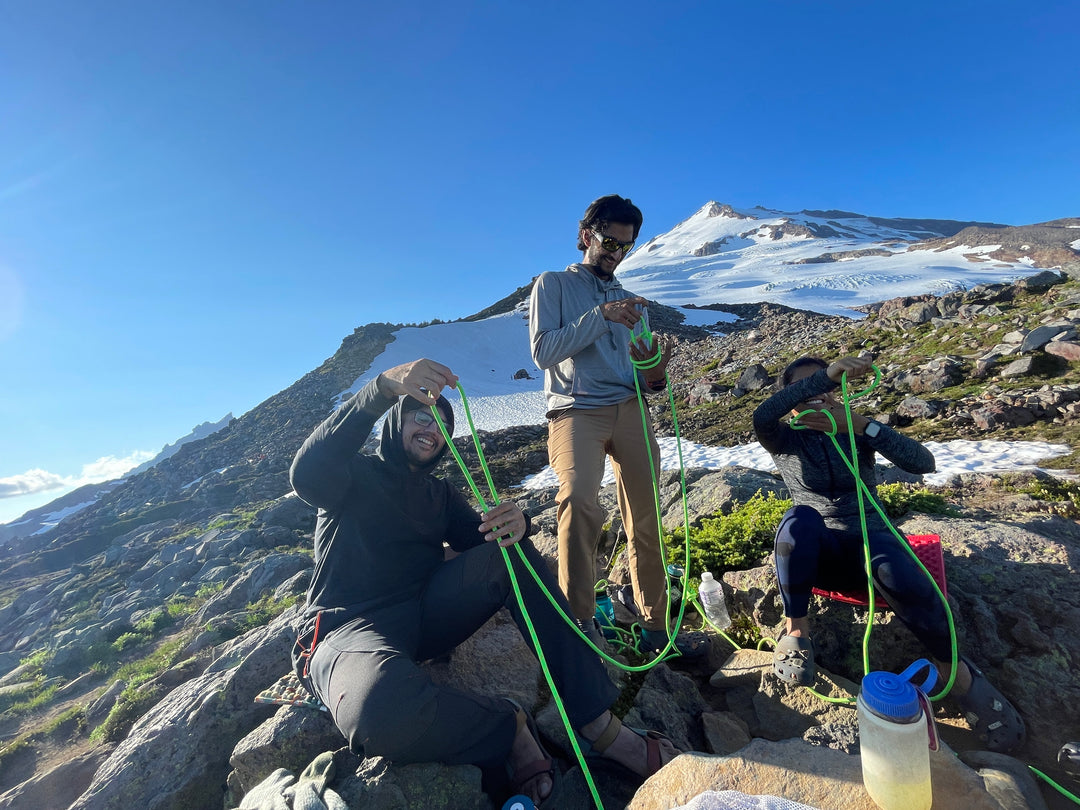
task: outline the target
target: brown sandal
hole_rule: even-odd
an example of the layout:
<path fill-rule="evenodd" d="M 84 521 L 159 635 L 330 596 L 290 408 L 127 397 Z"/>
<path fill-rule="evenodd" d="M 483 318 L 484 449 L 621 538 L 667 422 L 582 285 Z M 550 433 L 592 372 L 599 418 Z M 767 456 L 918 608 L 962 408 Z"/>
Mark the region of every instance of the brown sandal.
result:
<path fill-rule="evenodd" d="M 661 747 L 662 742 L 667 741 L 677 753 L 681 753 L 671 740 L 663 734 L 654 730 L 644 730 L 629 726 L 625 727 L 644 739 L 646 744 L 646 772 L 642 778 L 648 778 L 660 770 L 665 764 Z M 618 736 L 624 724 L 612 711 L 607 728 L 594 740 L 588 740 L 578 735 L 583 744 L 584 753 L 587 758 L 603 758 L 613 761 L 604 756 L 604 752 L 608 749 Z"/>
<path fill-rule="evenodd" d="M 551 782 L 551 790 L 547 795 L 534 801 L 537 807 L 554 792 L 556 771 L 553 760 L 544 748 L 540 738 L 538 729 L 531 714 L 516 702 L 507 698 L 506 700 L 514 706 L 517 723 L 516 733 L 520 733 L 521 729 L 526 727 L 540 749 L 542 757 L 516 769 L 511 768 L 509 761 L 506 766 L 507 776 L 514 792 L 519 794 L 530 795 L 526 787 L 530 782 L 547 773 Z"/>

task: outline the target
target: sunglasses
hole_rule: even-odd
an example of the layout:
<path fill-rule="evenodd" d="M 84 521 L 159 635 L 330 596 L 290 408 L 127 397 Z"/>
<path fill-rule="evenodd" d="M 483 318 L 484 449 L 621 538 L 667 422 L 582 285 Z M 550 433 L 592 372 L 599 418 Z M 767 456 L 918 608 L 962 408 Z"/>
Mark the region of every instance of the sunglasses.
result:
<path fill-rule="evenodd" d="M 604 251 L 612 253 L 621 250 L 625 256 L 634 248 L 635 241 L 623 242 L 616 239 L 610 236 L 605 235 L 597 231 L 593 231 L 594 235 L 600 239 L 600 246 Z"/>
<path fill-rule="evenodd" d="M 430 410 L 421 408 L 417 410 L 413 411 L 413 420 L 415 424 L 422 428 L 426 428 L 435 422 L 435 417 Z"/>

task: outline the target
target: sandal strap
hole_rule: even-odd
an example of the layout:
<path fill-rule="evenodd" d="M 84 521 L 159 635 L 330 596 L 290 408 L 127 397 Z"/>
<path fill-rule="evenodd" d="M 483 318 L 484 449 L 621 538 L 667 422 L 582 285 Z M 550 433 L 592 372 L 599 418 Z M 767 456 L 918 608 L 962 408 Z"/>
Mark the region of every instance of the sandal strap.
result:
<path fill-rule="evenodd" d="M 610 719 L 608 724 L 605 729 L 595 740 L 589 741 L 591 751 L 596 753 L 601 754 L 613 743 L 620 733 L 622 726 L 622 722 L 614 713 L 609 711 Z"/>
<path fill-rule="evenodd" d="M 645 737 L 647 753 L 647 767 L 648 775 L 651 776 L 660 770 L 662 766 L 662 756 L 660 748 L 660 737 L 653 732 L 648 732 Z"/>

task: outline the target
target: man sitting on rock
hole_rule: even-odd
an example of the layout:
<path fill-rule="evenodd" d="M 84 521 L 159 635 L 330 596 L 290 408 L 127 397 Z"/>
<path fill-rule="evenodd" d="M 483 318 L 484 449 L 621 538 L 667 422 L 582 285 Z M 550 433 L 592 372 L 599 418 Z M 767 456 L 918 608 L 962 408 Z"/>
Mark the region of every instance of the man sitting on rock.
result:
<path fill-rule="evenodd" d="M 528 636 L 500 548 L 517 544 L 564 611 L 570 611 L 546 563 L 528 540 L 530 521 L 514 503 L 502 503 L 480 517 L 456 488 L 431 474 L 448 448 L 430 407 L 435 405 L 452 435 L 454 416 L 441 390 L 458 382 L 449 367 L 421 358 L 382 372 L 313 431 L 295 457 L 290 478 L 297 494 L 319 510 L 315 536 L 315 567 L 294 653 L 294 666 L 304 685 L 326 706 L 354 752 L 404 763 L 429 761 L 478 765 L 498 787 L 526 794 L 537 804 L 552 792 L 554 772 L 529 713 L 509 700 L 434 684 L 418 662 L 444 655 L 471 635 L 501 607 L 507 606 L 527 640 Z M 649 776 L 679 753 L 665 736 L 624 727 L 608 708 L 618 695 L 600 660 L 558 614 L 515 553 L 509 555 L 530 616 L 569 717 L 589 751 L 624 765 L 640 776 Z M 388 411 L 377 452 L 359 453 L 379 417 Z M 445 560 L 444 542 L 460 554 Z"/>
<path fill-rule="evenodd" d="M 786 629 L 776 645 L 773 667 L 778 678 L 808 686 L 815 680 L 814 646 L 811 641 L 808 611 L 813 587 L 844 592 L 866 586 L 863 540 L 856 481 L 827 434 L 834 432 L 846 451 L 850 433 L 854 433 L 859 476 L 871 493 L 876 491 L 875 454 L 879 454 L 906 471 L 921 474 L 934 471 L 934 457 L 922 444 L 878 422 L 852 411 L 849 426 L 843 404 L 832 395 L 846 373 L 850 381 L 872 370 L 872 357 L 843 357 L 831 363 L 815 357 L 800 357 L 783 370 L 776 393 L 756 408 L 753 419 L 756 438 L 771 455 L 795 503 L 782 517 L 775 539 L 775 564 L 786 617 Z M 896 615 L 930 651 L 947 677 L 951 667 L 952 651 L 947 614 L 930 581 L 871 504 L 864 509 L 875 589 L 885 596 Z M 967 658 L 960 658 L 952 694 L 990 750 L 1007 753 L 1023 745 L 1026 726 L 1012 705 Z M 790 415 L 798 416 L 799 430 L 782 419 Z"/>

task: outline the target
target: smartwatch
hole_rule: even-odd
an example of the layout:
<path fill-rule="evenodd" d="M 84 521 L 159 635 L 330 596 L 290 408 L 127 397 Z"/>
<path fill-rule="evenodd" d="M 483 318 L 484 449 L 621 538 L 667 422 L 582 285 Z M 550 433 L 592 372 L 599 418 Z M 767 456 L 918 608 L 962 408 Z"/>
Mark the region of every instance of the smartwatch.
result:
<path fill-rule="evenodd" d="M 881 433 L 882 424 L 872 419 L 870 419 L 864 429 L 864 435 L 871 439 L 875 438 Z"/>

